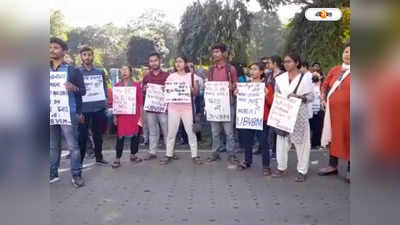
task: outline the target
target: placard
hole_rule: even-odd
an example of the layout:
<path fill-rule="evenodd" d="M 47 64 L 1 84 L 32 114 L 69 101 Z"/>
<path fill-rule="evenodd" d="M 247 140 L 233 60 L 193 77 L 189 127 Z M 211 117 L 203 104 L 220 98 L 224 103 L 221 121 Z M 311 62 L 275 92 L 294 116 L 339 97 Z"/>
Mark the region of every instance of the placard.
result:
<path fill-rule="evenodd" d="M 265 83 L 237 83 L 238 93 L 236 100 L 237 104 L 236 115 L 236 128 L 245 129 L 263 130 L 264 103 L 265 103 Z"/>
<path fill-rule="evenodd" d="M 82 97 L 82 101 L 84 102 L 88 102 L 105 101 L 105 96 L 103 80 L 103 76 L 101 75 L 85 75 L 87 76 L 83 76 L 86 90 L 86 94 Z"/>
<path fill-rule="evenodd" d="M 214 121 L 218 122 L 225 121 L 231 121 L 230 104 L 229 81 L 209 81 L 205 83 L 204 97 L 205 99 L 205 108 L 208 121 Z"/>
<path fill-rule="evenodd" d="M 67 72 L 50 72 L 50 125 L 71 125 L 71 119 L 69 103 L 69 98 L 68 93 L 66 89 L 65 84 L 67 80 Z"/>
<path fill-rule="evenodd" d="M 148 82 L 147 86 L 145 98 L 144 110 L 152 112 L 165 112 L 167 107 L 167 103 L 164 102 L 164 95 L 163 86 L 161 85 L 149 83 Z"/>
<path fill-rule="evenodd" d="M 136 114 L 136 87 L 113 87 L 113 114 Z"/>
<path fill-rule="evenodd" d="M 165 84 L 165 91 L 164 89 L 165 95 L 165 102 L 168 103 L 191 103 L 190 87 L 187 82 L 182 81 L 179 82 L 175 81 L 166 81 Z"/>
<path fill-rule="evenodd" d="M 292 133 L 294 129 L 301 103 L 301 99 L 293 97 L 288 98 L 278 93 L 275 93 L 273 103 L 269 115 L 267 125 Z"/>

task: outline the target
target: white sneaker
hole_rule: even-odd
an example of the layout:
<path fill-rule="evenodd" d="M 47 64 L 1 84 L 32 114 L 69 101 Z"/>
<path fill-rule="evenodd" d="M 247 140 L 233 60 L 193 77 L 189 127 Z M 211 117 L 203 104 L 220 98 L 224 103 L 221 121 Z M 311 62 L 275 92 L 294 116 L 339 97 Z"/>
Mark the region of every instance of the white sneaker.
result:
<path fill-rule="evenodd" d="M 49 184 L 50 182 L 50 184 L 60 181 L 60 179 L 57 175 L 57 177 L 50 178 Z"/>

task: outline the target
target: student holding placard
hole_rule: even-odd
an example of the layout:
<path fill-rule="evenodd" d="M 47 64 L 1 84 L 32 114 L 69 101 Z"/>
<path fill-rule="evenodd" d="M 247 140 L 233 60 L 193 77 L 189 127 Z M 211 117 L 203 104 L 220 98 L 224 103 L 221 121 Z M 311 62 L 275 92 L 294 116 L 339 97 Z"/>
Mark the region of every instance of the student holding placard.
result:
<path fill-rule="evenodd" d="M 267 125 L 267 121 L 270 107 L 271 107 L 273 99 L 273 89 L 271 85 L 267 85 L 265 88 L 265 93 L 263 113 L 263 130 L 247 129 L 240 129 L 239 127 L 240 132 L 239 132 L 241 144 L 244 148 L 245 152 L 245 156 L 244 161 L 239 164 L 238 167 L 239 170 L 243 170 L 251 167 L 253 155 L 252 149 L 254 144 L 254 137 L 256 136 L 259 142 L 260 146 L 260 150 L 262 155 L 262 159 L 263 171 L 264 176 L 271 176 L 270 161 L 270 156 L 268 144 L 268 138 L 269 126 Z M 261 62 L 257 62 L 259 63 L 254 63 L 250 66 L 251 80 L 250 82 L 255 83 L 265 83 L 265 73 L 264 75 L 265 65 Z M 234 93 L 236 96 L 240 95 L 238 88 Z"/>
<path fill-rule="evenodd" d="M 82 177 L 82 169 L 81 158 L 78 140 L 78 123 L 83 121 L 83 116 L 81 112 L 82 98 L 86 91 L 82 76 L 79 70 L 72 67 L 64 62 L 63 58 L 69 48 L 63 40 L 53 37 L 50 40 L 49 52 L 50 54 L 50 64 L 49 68 L 50 76 L 50 172 L 49 183 L 59 182 L 58 169 L 60 165 L 61 149 L 61 133 L 63 134 L 70 152 L 70 159 L 72 180 L 72 184 L 76 187 L 84 186 L 84 181 Z"/>
<path fill-rule="evenodd" d="M 132 68 L 129 66 L 123 66 L 121 69 L 122 81 L 114 85 L 114 89 L 119 88 L 130 88 L 135 92 L 135 96 L 116 96 L 114 90 L 113 100 L 112 100 L 114 115 L 114 124 L 116 125 L 117 129 L 116 154 L 116 158 L 112 164 L 112 168 L 117 168 L 121 166 L 120 158 L 121 158 L 123 150 L 125 138 L 131 138 L 131 142 L 130 149 L 131 150 L 130 161 L 135 162 L 140 162 L 143 160 L 136 156 L 139 146 L 139 136 L 142 128 L 138 125 L 143 123 L 141 121 L 143 101 L 142 100 L 142 90 L 140 84 L 132 80 L 131 73 L 132 75 Z M 116 97 L 119 99 L 124 99 L 123 102 L 118 103 L 125 106 L 129 105 L 132 107 L 128 107 L 121 109 L 117 108 L 117 101 Z"/>
<path fill-rule="evenodd" d="M 166 156 L 160 160 L 160 164 L 168 164 L 174 157 L 174 149 L 176 137 L 181 119 L 188 137 L 188 139 L 191 151 L 191 156 L 194 163 L 201 164 L 200 158 L 198 155 L 198 144 L 196 135 L 193 130 L 194 112 L 193 114 L 194 109 L 193 96 L 197 95 L 199 91 L 199 81 L 192 71 L 192 74 L 187 66 L 187 60 L 184 56 L 180 55 L 175 58 L 175 72 L 169 75 L 166 81 L 166 89 L 176 93 L 171 96 L 177 96 L 168 103 L 168 135 L 166 149 Z M 187 90 L 189 93 L 189 102 L 187 103 L 181 101 L 185 98 Z M 184 96 L 180 98 L 179 94 L 184 94 Z M 170 88 L 168 84 L 172 84 Z"/>
<path fill-rule="evenodd" d="M 102 137 L 105 130 L 107 119 L 105 110 L 107 93 L 107 85 L 104 70 L 97 68 L 93 66 L 94 52 L 90 47 L 84 47 L 80 50 L 80 54 L 82 65 L 79 69 L 83 75 L 86 91 L 86 95 L 82 96 L 82 110 L 84 118 L 84 122 L 79 125 L 79 142 L 81 154 L 81 162 L 83 162 L 86 152 L 86 147 L 88 139 L 88 132 L 90 128 L 93 135 L 94 147 L 94 152 L 97 164 L 106 165 L 109 163 L 103 159 L 102 151 L 103 137 Z"/>
<path fill-rule="evenodd" d="M 277 76 L 275 86 L 275 95 L 279 94 L 281 96 L 289 98 L 296 98 L 302 100 L 297 115 L 290 115 L 297 117 L 294 119 L 295 123 L 293 132 L 287 135 L 277 133 L 277 169 L 273 176 L 274 177 L 280 177 L 284 175 L 287 168 L 288 153 L 292 145 L 296 148 L 298 162 L 297 165 L 297 169 L 298 173 L 296 178 L 296 182 L 304 182 L 308 171 L 311 146 L 310 139 L 310 132 L 308 108 L 307 104 L 313 101 L 313 89 L 311 77 L 305 76 L 300 72 L 301 62 L 300 57 L 294 53 L 287 53 L 284 58 L 284 65 L 287 72 Z M 273 100 L 276 101 L 277 97 L 276 95 Z"/>

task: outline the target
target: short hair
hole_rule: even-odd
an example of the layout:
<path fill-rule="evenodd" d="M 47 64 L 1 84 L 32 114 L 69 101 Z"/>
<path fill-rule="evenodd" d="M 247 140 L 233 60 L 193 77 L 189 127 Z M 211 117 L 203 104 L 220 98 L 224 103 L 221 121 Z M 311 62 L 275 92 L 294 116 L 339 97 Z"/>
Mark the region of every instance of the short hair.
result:
<path fill-rule="evenodd" d="M 265 56 L 261 58 L 260 61 L 269 60 L 272 58 L 268 56 Z"/>
<path fill-rule="evenodd" d="M 296 63 L 298 63 L 297 68 L 300 69 L 302 64 L 302 63 L 301 59 L 299 55 L 293 52 L 289 52 L 285 54 L 285 57 L 289 57 Z"/>
<path fill-rule="evenodd" d="M 322 65 L 318 62 L 314 62 L 312 65 L 313 68 L 315 65 L 321 66 Z"/>
<path fill-rule="evenodd" d="M 261 70 L 262 71 L 261 78 L 264 78 L 265 76 L 264 69 L 265 71 L 265 64 L 261 61 L 262 62 L 257 62 L 253 63 L 248 67 L 250 67 L 254 65 L 258 67 L 260 71 Z"/>
<path fill-rule="evenodd" d="M 151 53 L 148 57 L 149 60 L 150 58 L 151 57 L 155 56 L 159 59 L 161 59 L 161 57 L 159 53 L 155 52 Z"/>
<path fill-rule="evenodd" d="M 227 51 L 227 48 L 225 44 L 221 43 L 217 43 L 213 45 L 211 49 L 211 50 L 218 49 L 223 53 Z"/>
<path fill-rule="evenodd" d="M 87 46 L 83 47 L 82 47 L 80 51 L 80 55 L 81 54 L 84 52 L 89 51 L 93 54 L 94 53 L 93 49 Z"/>
<path fill-rule="evenodd" d="M 345 48 L 350 47 L 351 47 L 351 45 L 350 41 L 347 41 L 345 45 Z"/>
<path fill-rule="evenodd" d="M 64 51 L 67 51 L 68 49 L 68 44 L 67 46 L 66 42 L 59 38 L 55 37 L 51 37 L 50 40 L 50 44 L 55 43 L 59 45 Z"/>
<path fill-rule="evenodd" d="M 309 68 L 309 63 L 307 61 L 303 61 L 305 62 L 302 62 L 302 66 L 308 68 Z"/>

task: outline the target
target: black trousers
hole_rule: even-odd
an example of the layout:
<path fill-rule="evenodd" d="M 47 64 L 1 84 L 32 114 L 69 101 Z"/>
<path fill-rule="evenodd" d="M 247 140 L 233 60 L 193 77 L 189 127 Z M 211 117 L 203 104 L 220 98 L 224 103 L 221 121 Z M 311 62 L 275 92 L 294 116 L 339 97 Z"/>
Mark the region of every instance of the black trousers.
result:
<path fill-rule="evenodd" d="M 269 168 L 270 166 L 270 154 L 268 145 L 269 141 L 268 140 L 269 126 L 264 123 L 263 130 L 238 129 L 239 131 L 240 139 L 242 147 L 243 146 L 245 150 L 245 160 L 244 160 L 249 166 L 252 164 L 253 158 L 253 154 L 252 150 L 254 143 L 254 137 L 256 136 L 258 140 L 261 152 L 262 158 L 262 162 L 263 168 Z"/>
<path fill-rule="evenodd" d="M 314 114 L 312 118 L 308 121 L 310 121 L 311 139 L 311 145 L 312 149 L 314 147 L 321 146 L 321 138 L 323 126 L 324 114 L 325 114 L 324 111 L 320 110 L 317 114 Z"/>
<path fill-rule="evenodd" d="M 79 125 L 78 129 L 79 133 L 79 143 L 81 155 L 81 163 L 84 160 L 86 152 L 88 137 L 88 129 L 90 128 L 93 134 L 94 150 L 96 161 L 102 160 L 103 158 L 102 152 L 103 136 L 105 128 L 107 122 L 107 118 L 105 113 L 105 109 L 100 111 L 94 112 L 83 113 L 84 117 L 84 123 Z"/>
<path fill-rule="evenodd" d="M 334 156 L 330 155 L 329 161 L 329 165 L 334 168 L 337 168 L 338 164 L 338 158 Z M 347 171 L 350 172 L 350 160 L 347 165 Z"/>
<path fill-rule="evenodd" d="M 141 133 L 142 129 L 143 128 L 139 126 L 139 130 L 138 134 L 132 137 L 131 136 L 130 151 L 133 156 L 134 155 L 139 152 L 139 134 Z M 123 147 L 124 149 L 124 143 L 125 137 L 119 137 L 121 138 L 117 138 L 116 147 L 116 158 L 119 159 L 122 157 Z"/>

